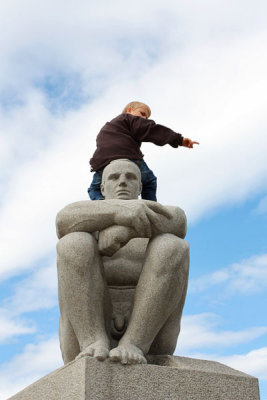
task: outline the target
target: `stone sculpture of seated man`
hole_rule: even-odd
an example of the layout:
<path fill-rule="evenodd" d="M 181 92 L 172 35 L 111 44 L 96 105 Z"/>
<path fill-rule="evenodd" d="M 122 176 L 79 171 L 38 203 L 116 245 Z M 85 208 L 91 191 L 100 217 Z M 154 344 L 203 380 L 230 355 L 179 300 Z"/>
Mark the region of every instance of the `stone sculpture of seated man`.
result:
<path fill-rule="evenodd" d="M 109 359 L 125 364 L 146 363 L 146 354 L 173 354 L 180 329 L 180 322 L 187 288 L 189 261 L 189 247 L 184 238 L 186 231 L 186 220 L 184 212 L 178 207 L 166 206 L 150 201 L 137 199 L 141 189 L 141 181 L 140 172 L 136 164 L 128 160 L 117 160 L 110 163 L 104 170 L 101 189 L 106 200 L 76 202 L 65 207 L 58 214 L 57 219 L 58 247 L 58 284 L 60 313 L 60 343 L 64 363 L 68 363 L 76 358 L 88 355 L 99 360 Z M 112 305 L 109 284 L 135 286 L 135 293 L 130 316 L 121 338 L 114 339 L 111 334 L 112 316 Z M 121 322 L 117 319 L 115 323 L 119 331 Z"/>

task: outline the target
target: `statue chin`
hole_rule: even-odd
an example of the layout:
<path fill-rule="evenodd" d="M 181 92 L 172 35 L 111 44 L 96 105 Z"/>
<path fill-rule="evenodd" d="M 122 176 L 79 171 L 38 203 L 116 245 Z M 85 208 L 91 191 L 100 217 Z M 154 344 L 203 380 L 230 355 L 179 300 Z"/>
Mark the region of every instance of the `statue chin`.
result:
<path fill-rule="evenodd" d="M 128 200 L 133 198 L 131 193 L 127 191 L 122 191 L 118 193 L 117 194 L 117 199 Z"/>

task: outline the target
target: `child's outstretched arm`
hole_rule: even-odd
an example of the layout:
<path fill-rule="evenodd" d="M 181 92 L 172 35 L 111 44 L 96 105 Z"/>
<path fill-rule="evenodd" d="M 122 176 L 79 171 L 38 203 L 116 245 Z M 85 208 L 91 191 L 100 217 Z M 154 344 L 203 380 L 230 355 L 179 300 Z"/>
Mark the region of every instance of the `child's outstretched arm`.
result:
<path fill-rule="evenodd" d="M 183 147 L 192 148 L 193 148 L 194 143 L 195 144 L 199 144 L 199 142 L 193 141 L 191 139 L 187 138 L 183 138 L 182 145 Z"/>

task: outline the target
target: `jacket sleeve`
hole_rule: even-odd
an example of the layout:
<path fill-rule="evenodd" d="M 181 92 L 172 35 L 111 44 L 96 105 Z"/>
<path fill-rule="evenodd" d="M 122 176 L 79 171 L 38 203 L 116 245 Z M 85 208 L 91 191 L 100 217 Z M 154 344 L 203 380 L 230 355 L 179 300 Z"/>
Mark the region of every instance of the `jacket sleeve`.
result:
<path fill-rule="evenodd" d="M 131 134 L 136 141 L 141 142 L 151 142 L 159 146 L 163 146 L 167 144 L 171 145 L 171 146 L 176 148 L 182 145 L 183 136 L 179 133 L 176 133 L 171 129 L 159 124 L 156 124 L 154 120 L 149 119 L 145 119 L 137 116 L 130 116 L 129 121 Z"/>

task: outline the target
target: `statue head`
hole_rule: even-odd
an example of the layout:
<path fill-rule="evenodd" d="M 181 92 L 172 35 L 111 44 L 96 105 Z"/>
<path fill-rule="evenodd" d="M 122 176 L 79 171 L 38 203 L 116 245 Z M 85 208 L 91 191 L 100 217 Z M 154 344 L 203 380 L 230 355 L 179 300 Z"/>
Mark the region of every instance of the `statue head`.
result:
<path fill-rule="evenodd" d="M 102 177 L 101 191 L 105 199 L 122 199 L 124 200 L 137 199 L 142 190 L 141 177 L 140 169 L 138 167 L 135 163 L 129 160 L 125 159 L 119 159 L 113 161 L 105 167 Z"/>

